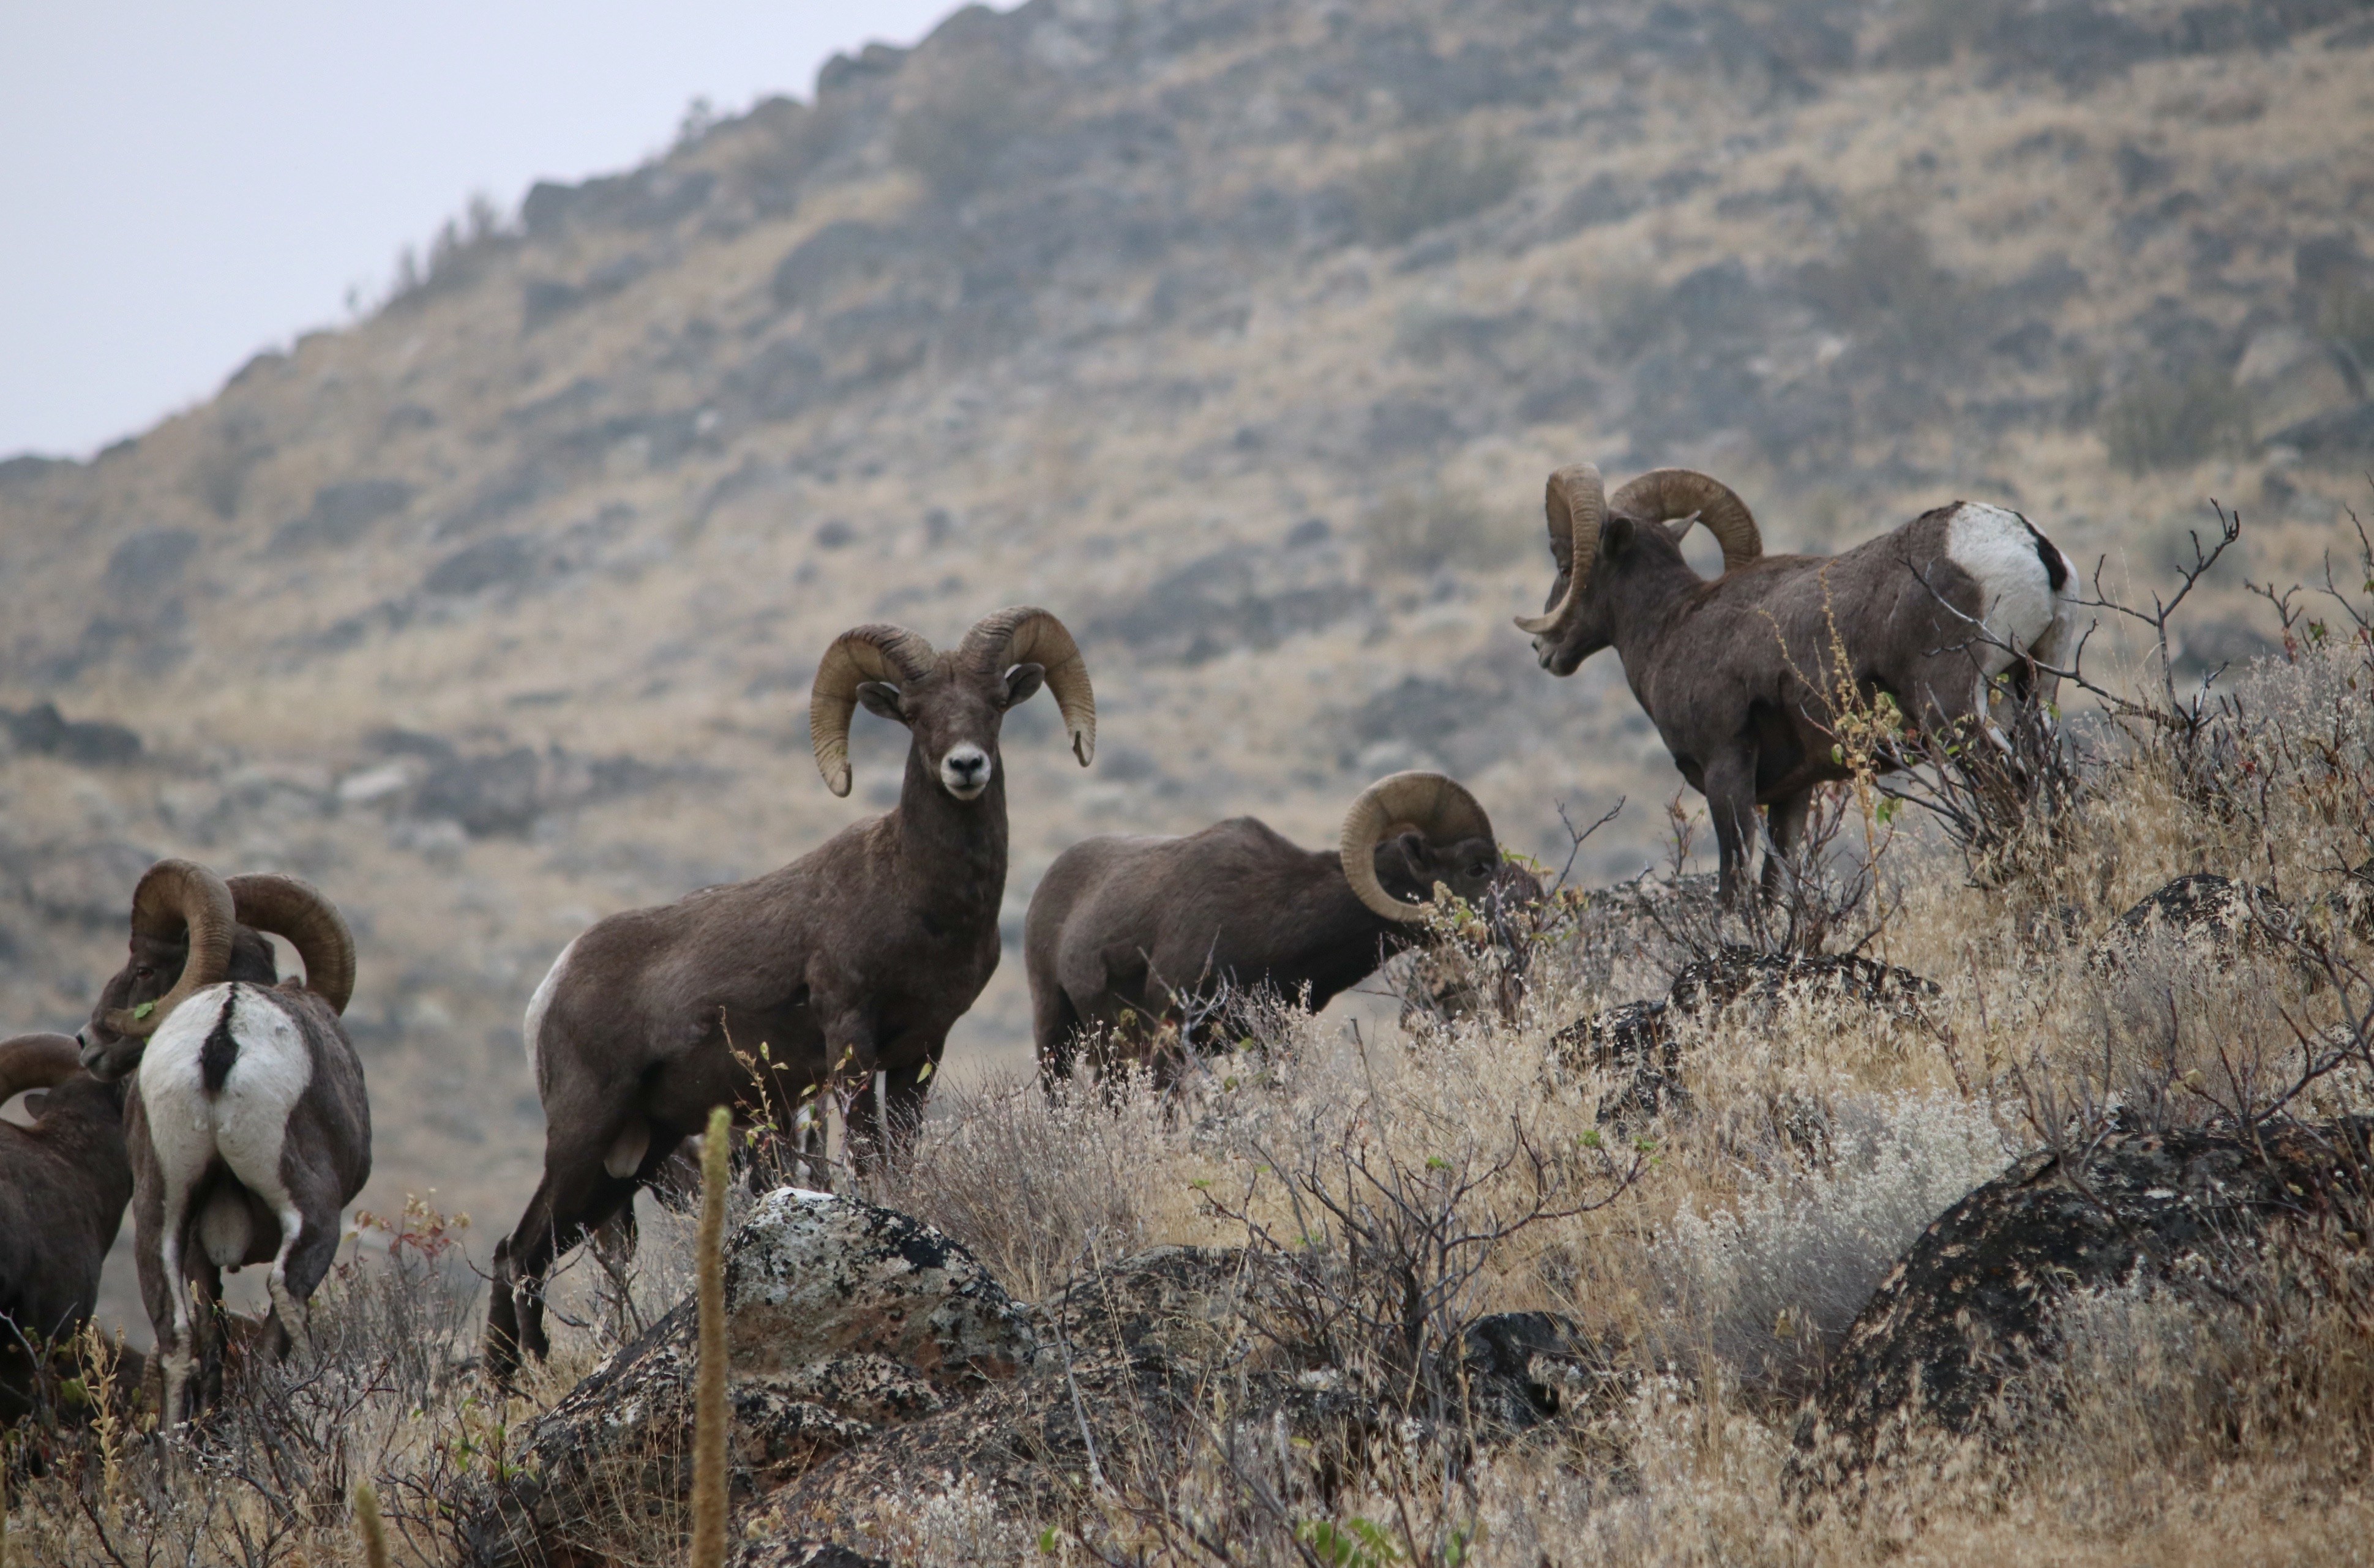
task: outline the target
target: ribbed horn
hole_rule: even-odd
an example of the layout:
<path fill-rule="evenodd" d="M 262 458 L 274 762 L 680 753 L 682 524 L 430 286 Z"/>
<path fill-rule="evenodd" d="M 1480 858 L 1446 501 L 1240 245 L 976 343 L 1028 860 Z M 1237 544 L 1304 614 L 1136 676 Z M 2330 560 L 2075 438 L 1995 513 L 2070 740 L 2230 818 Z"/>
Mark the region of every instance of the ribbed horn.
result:
<path fill-rule="evenodd" d="M 844 632 L 831 644 L 819 665 L 812 688 L 810 717 L 812 745 L 818 768 L 832 794 L 845 797 L 851 790 L 852 773 L 847 755 L 848 736 L 859 684 L 873 681 L 899 685 L 920 679 L 933 670 L 937 659 L 928 641 L 916 633 L 893 624 L 868 624 Z"/>
<path fill-rule="evenodd" d="M 106 1028 L 124 1037 L 147 1037 L 188 995 L 221 980 L 228 974 L 236 924 L 233 898 L 226 883 L 207 868 L 184 860 L 170 859 L 154 863 L 135 887 L 129 923 L 135 936 L 170 938 L 186 933 L 188 953 L 179 981 L 139 1017 L 130 1009 L 112 1010 L 102 1021 Z"/>
<path fill-rule="evenodd" d="M 1039 607 L 1018 606 L 997 611 L 982 618 L 967 635 L 960 655 L 971 668 L 987 674 L 1000 674 L 1017 663 L 1036 663 L 1043 666 L 1045 684 L 1059 706 L 1075 756 L 1083 766 L 1089 765 L 1094 754 L 1096 720 L 1094 696 L 1085 661 L 1069 632 L 1055 615 Z"/>
<path fill-rule="evenodd" d="M 1670 532 L 1678 541 L 1693 521 L 1702 522 L 1722 545 L 1726 573 L 1757 558 L 1764 553 L 1759 532 L 1749 508 L 1732 489 L 1708 475 L 1685 468 L 1662 468 L 1639 475 L 1620 487 L 1609 501 L 1610 509 L 1657 523 L 1681 519 L 1683 524 Z"/>
<path fill-rule="evenodd" d="M 53 1033 L 24 1034 L 0 1042 L 0 1105 L 27 1090 L 52 1088 L 82 1071 L 76 1041 L 71 1036 Z"/>
<path fill-rule="evenodd" d="M 1594 465 L 1584 463 L 1563 468 L 1550 475 L 1545 487 L 1545 515 L 1553 553 L 1568 580 L 1567 591 L 1556 605 L 1541 615 L 1516 617 L 1517 629 L 1534 636 L 1562 631 L 1577 607 L 1596 557 L 1601 529 L 1607 509 L 1601 474 Z"/>
<path fill-rule="evenodd" d="M 275 873 L 253 873 L 227 878 L 239 924 L 288 939 L 304 965 L 306 985 L 342 1014 L 352 995 L 356 974 L 356 948 L 350 928 L 334 904 L 311 884 L 294 877 Z"/>
<path fill-rule="evenodd" d="M 1471 837 L 1498 841 L 1484 808 L 1460 783 L 1440 773 L 1413 770 L 1394 774 L 1369 786 L 1353 803 L 1345 817 L 1339 842 L 1344 875 L 1361 903 L 1376 913 L 1392 920 L 1413 923 L 1428 919 L 1425 907 L 1403 903 L 1387 893 L 1375 872 L 1374 850 L 1390 834 L 1412 827 L 1431 843 L 1445 844 Z"/>

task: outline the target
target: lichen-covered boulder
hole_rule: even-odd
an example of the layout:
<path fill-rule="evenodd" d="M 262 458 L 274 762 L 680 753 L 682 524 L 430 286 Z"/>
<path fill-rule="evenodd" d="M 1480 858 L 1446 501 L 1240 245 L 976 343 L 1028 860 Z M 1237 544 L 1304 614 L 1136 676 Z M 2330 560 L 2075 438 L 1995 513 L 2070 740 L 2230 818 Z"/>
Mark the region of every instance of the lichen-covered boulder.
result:
<path fill-rule="evenodd" d="M 2266 1127 L 2249 1136 L 2200 1129 L 2111 1133 L 2075 1158 L 2033 1154 L 1947 1209 L 1906 1251 L 1855 1319 L 1797 1431 L 1799 1480 L 1807 1483 L 1864 1464 L 1887 1429 L 1912 1422 L 1959 1434 L 1980 1427 L 2010 1376 L 2055 1352 L 2054 1308 L 2075 1291 L 2114 1286 L 2215 1261 L 2217 1247 L 2261 1232 L 2270 1222 L 2320 1211 L 2350 1188 L 2368 1156 L 2368 1119 L 2325 1127 Z"/>
<path fill-rule="evenodd" d="M 728 1241 L 724 1275 L 733 1492 L 743 1496 L 768 1490 L 829 1455 L 905 1423 L 946 1410 L 1028 1366 L 1039 1347 L 1027 1315 L 962 1246 L 919 1220 L 852 1199 L 785 1188 L 769 1195 Z M 476 1529 L 488 1562 L 569 1561 L 577 1536 L 598 1537 L 617 1527 L 623 1507 L 660 1517 L 677 1515 L 690 1484 L 698 1305 L 689 1299 L 602 1363 L 534 1426 L 529 1472 L 490 1502 Z"/>

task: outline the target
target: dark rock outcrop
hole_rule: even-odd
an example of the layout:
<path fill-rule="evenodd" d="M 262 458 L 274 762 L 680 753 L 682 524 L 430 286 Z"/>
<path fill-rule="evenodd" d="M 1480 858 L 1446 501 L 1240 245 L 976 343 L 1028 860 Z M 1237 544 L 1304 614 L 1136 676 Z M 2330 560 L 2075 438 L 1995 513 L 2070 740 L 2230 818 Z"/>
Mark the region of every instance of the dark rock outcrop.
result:
<path fill-rule="evenodd" d="M 42 701 L 18 713 L 0 708 L 0 725 L 16 749 L 56 756 L 69 763 L 97 766 L 125 766 L 140 760 L 144 748 L 139 736 L 127 727 L 112 721 L 65 719 L 53 702 Z"/>
<path fill-rule="evenodd" d="M 1620 1074 L 1618 1085 L 1603 1097 L 1594 1114 L 1600 1124 L 1653 1117 L 1687 1097 L 1679 1081 L 1680 1051 L 1669 1021 L 1670 1004 L 1666 1000 L 1644 1000 L 1626 1003 L 1578 1020 L 1556 1032 L 1549 1041 L 1555 1060 L 1571 1069 Z"/>
<path fill-rule="evenodd" d="M 1934 1028 L 1927 1005 L 1940 994 L 1937 985 L 1911 971 L 1852 954 L 1776 955 L 1727 948 L 1683 965 L 1663 1000 L 1635 1000 L 1578 1020 L 1556 1032 L 1549 1040 L 1553 1060 L 1568 1070 L 1618 1073 L 1623 1079 L 1601 1102 L 1595 1113 L 1600 1123 L 1650 1117 L 1687 1099 L 1680 1081 L 1680 1024 L 1706 1024 L 1743 1008 L 1757 1019 L 1792 1000 L 1861 1005 L 1905 1026 Z"/>
<path fill-rule="evenodd" d="M 2291 930 L 2292 913 L 2272 891 L 2207 872 L 2176 877 L 2121 914 L 2115 927 L 2086 955 L 2086 967 L 2098 973 L 2113 973 L 2131 965 L 2155 940 L 2181 942 L 2223 967 L 2232 965 L 2249 949 L 2264 946 L 2267 939 Z"/>
<path fill-rule="evenodd" d="M 1740 1006 L 1770 1008 L 1791 1000 L 1858 1003 L 1880 1012 L 1900 1024 L 1922 1026 L 1929 1022 L 1924 1007 L 1941 993 L 1936 984 L 1909 970 L 1853 954 L 1779 955 L 1730 948 L 1688 964 L 1676 975 L 1668 999 L 1679 1014 L 1709 1019 Z"/>
<path fill-rule="evenodd" d="M 1980 1430 L 2009 1378 L 2055 1351 L 2054 1309 L 2074 1292 L 2177 1276 L 2189 1264 L 2216 1262 L 2222 1249 L 2259 1234 L 2269 1223 L 2314 1214 L 2354 1194 L 2374 1122 L 2356 1117 L 2339 1126 L 2263 1128 L 2252 1136 L 2194 1129 L 2110 1134 L 2076 1157 L 2034 1154 L 1948 1208 L 1905 1253 L 1855 1319 L 1798 1430 L 1800 1482 L 1864 1463 L 1890 1425 L 1910 1421 L 1957 1434 Z"/>

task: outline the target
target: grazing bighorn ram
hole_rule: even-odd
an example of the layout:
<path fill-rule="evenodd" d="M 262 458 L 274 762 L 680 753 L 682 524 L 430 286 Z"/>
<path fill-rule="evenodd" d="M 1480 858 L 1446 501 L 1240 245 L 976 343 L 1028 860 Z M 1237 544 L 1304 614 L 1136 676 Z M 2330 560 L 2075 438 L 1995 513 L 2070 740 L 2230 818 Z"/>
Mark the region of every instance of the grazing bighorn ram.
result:
<path fill-rule="evenodd" d="M 103 1260 L 114 1241 L 134 1182 L 123 1138 L 123 1087 L 96 1079 L 82 1069 L 73 1037 L 40 1033 L 0 1041 L 0 1105 L 27 1090 L 42 1090 L 25 1101 L 31 1125 L 0 1122 L 0 1427 L 30 1409 L 36 1353 L 77 1329 L 94 1309 Z"/>
<path fill-rule="evenodd" d="M 81 1038 L 81 1061 L 101 1079 L 129 1080 L 123 1131 L 132 1167 L 136 1267 L 163 1363 L 166 1424 L 187 1415 L 194 1374 L 201 1402 L 219 1397 L 220 1347 L 217 1316 L 222 1270 L 265 1264 L 276 1353 L 311 1352 L 306 1305 L 335 1257 L 344 1210 L 370 1174 L 370 1119 L 362 1067 L 338 1019 L 351 995 L 355 972 L 354 939 L 335 906 L 307 883 L 283 875 L 219 876 L 194 862 L 166 859 L 145 872 L 133 895 L 129 962 L 106 986 Z M 266 932 L 288 938 L 305 967 L 304 979 L 279 981 Z"/>
<path fill-rule="evenodd" d="M 523 1034 L 548 1126 L 543 1178 L 511 1235 L 496 1248 L 488 1331 L 489 1364 L 507 1375 L 521 1351 L 543 1357 L 542 1287 L 553 1260 L 627 1203 L 721 1103 L 778 1103 L 840 1078 L 865 1087 L 849 1108 L 852 1141 L 878 1151 L 885 1141 L 871 1086 L 879 1071 L 890 1139 L 902 1136 L 918 1118 L 949 1028 L 974 1002 L 999 961 L 998 919 L 1007 866 L 1007 815 L 998 743 L 1004 714 L 1047 685 L 1084 766 L 1094 754 L 1094 698 L 1084 661 L 1062 623 L 1043 610 L 1020 606 L 985 616 L 953 651 L 935 652 L 921 636 L 896 626 L 866 625 L 842 634 L 827 651 L 814 681 L 809 720 L 817 764 L 834 795 L 850 790 L 847 739 L 855 705 L 904 724 L 912 733 L 899 804 L 887 814 L 852 825 L 788 866 L 746 882 L 703 889 L 672 905 L 608 916 L 566 946 L 529 1000 Z M 770 1070 L 761 1086 L 738 1057 L 765 1044 Z"/>
<path fill-rule="evenodd" d="M 1079 1043 L 1113 1043 L 1135 1023 L 1151 1024 L 1214 984 L 1270 988 L 1314 1011 L 1373 972 L 1391 954 L 1425 938 L 1428 901 L 1440 883 L 1470 902 L 1482 898 L 1502 869 L 1487 813 L 1464 788 L 1440 774 L 1410 770 L 1379 780 L 1355 800 L 1344 821 L 1337 850 L 1303 850 L 1252 816 L 1233 818 L 1184 837 L 1099 837 L 1075 844 L 1054 860 L 1039 884 L 1027 915 L 1024 943 L 1042 1082 L 1068 1079 Z"/>
<path fill-rule="evenodd" d="M 1545 670 L 1568 676 L 1592 653 L 1615 646 L 1632 689 L 1688 783 L 1706 796 L 1718 839 L 1722 899 L 1736 900 L 1755 838 L 1758 807 L 1769 807 L 1772 853 L 1764 862 L 1764 892 L 1776 891 L 1781 862 L 1804 821 L 1814 785 L 1849 776 L 1834 756 L 1841 706 L 1869 708 L 1884 693 L 1913 726 L 1938 733 L 1986 714 L 1989 681 L 2006 673 L 2022 687 L 2063 656 L 2070 638 L 2074 569 L 2064 556 L 2018 513 L 1967 500 L 1939 508 L 1838 556 L 1766 556 L 1749 508 L 1726 486 L 1691 470 L 1660 469 L 1605 494 L 1598 470 L 1585 463 L 1558 471 L 1548 479 L 1545 512 L 1557 576 L 1542 615 L 1518 618 Z M 1703 521 L 1723 547 L 1723 574 L 1704 580 L 1685 562 L 1679 542 L 1693 521 Z"/>

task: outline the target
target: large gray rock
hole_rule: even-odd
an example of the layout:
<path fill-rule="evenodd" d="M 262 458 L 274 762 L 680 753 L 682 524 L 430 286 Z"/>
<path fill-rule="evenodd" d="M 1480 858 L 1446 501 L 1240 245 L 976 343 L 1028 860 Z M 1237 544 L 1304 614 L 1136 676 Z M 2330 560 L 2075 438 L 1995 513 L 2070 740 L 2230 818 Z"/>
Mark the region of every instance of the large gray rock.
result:
<path fill-rule="evenodd" d="M 2270 1126 L 2249 1136 L 2199 1128 L 2108 1134 L 2074 1155 L 2033 1154 L 1947 1209 L 1904 1254 L 1853 1322 L 1798 1431 L 1794 1477 L 1800 1485 L 1823 1484 L 1861 1468 L 1893 1431 L 1914 1423 L 1959 1434 L 1985 1430 L 1997 1414 L 1994 1398 L 2021 1370 L 2057 1353 L 2056 1309 L 2074 1292 L 2176 1277 L 2273 1223 L 2327 1211 L 2337 1202 L 2359 1201 L 2373 1122 L 2356 1118 L 2331 1127 Z"/>
<path fill-rule="evenodd" d="M 1039 1348 L 1026 1315 L 963 1247 L 923 1222 L 857 1200 L 786 1188 L 770 1194 L 729 1240 L 725 1270 L 733 1492 L 743 1497 L 768 1491 L 829 1455 L 908 1422 L 944 1412 L 1028 1366 Z M 600 1365 L 535 1425 L 530 1472 L 490 1501 L 472 1527 L 478 1559 L 494 1563 L 565 1562 L 593 1552 L 637 1515 L 653 1522 L 679 1516 L 690 1486 L 698 1305 L 689 1299 Z"/>

